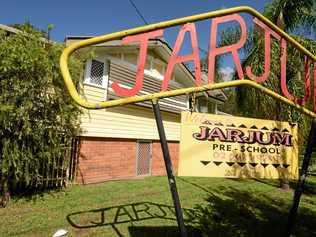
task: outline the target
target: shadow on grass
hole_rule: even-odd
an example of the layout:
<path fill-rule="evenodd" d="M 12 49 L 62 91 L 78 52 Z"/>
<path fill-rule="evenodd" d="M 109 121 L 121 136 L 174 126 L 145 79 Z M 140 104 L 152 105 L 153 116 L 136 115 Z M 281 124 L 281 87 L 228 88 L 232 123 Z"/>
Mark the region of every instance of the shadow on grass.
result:
<path fill-rule="evenodd" d="M 291 202 L 276 198 L 273 198 L 267 194 L 261 193 L 256 194 L 252 191 L 239 190 L 233 187 L 222 187 L 218 192 L 209 193 L 206 199 L 206 204 L 196 206 L 191 213 L 190 219 L 194 227 L 202 232 L 203 236 L 228 237 L 262 237 L 267 236 L 280 237 L 284 236 L 284 234 Z M 316 211 L 304 207 L 300 207 L 296 225 L 295 237 L 311 237 L 316 236 Z"/>
<path fill-rule="evenodd" d="M 203 190 L 207 193 L 207 197 L 204 203 L 197 205 L 192 209 L 183 209 L 185 222 L 190 236 L 199 237 L 203 236 L 222 237 L 262 237 L 264 236 L 279 237 L 283 236 L 291 203 L 291 201 L 277 198 L 272 198 L 268 193 L 256 193 L 250 190 L 242 190 L 232 187 L 220 187 L 220 190 L 210 190 L 203 186 L 191 182 L 189 183 Z M 150 236 L 151 237 L 179 236 L 174 210 L 173 206 L 149 202 L 134 203 L 68 214 L 67 218 L 68 222 L 74 227 L 78 229 L 85 229 L 103 226 L 111 226 L 118 237 L 124 236 L 120 231 L 120 224 L 126 223 L 130 223 L 128 228 L 129 236 L 134 237 Z M 300 206 L 296 226 L 296 237 L 311 237 L 316 236 L 316 210 Z M 171 226 L 166 226 L 163 220 L 170 220 Z"/>
<path fill-rule="evenodd" d="M 177 226 L 165 226 L 161 227 L 153 226 L 130 226 L 128 229 L 131 237 L 149 237 L 147 236 L 154 237 L 180 237 L 179 230 Z M 187 229 L 188 237 L 202 237 L 200 230 L 193 228 L 189 226 Z"/>
<path fill-rule="evenodd" d="M 316 179 L 314 176 L 312 180 L 309 176 L 306 180 L 306 182 L 304 188 L 304 193 L 307 194 L 312 195 L 316 195 Z"/>
<path fill-rule="evenodd" d="M 57 197 L 64 194 L 62 193 L 66 192 L 66 190 L 64 187 L 56 187 L 52 188 L 39 188 L 37 189 L 33 188 L 22 190 L 24 191 L 16 192 L 12 193 L 12 197 L 11 201 L 16 202 L 20 200 L 25 200 L 31 202 L 35 202 L 39 200 L 42 200 L 47 196 Z"/>
<path fill-rule="evenodd" d="M 131 227 L 129 229 L 131 236 L 149 236 L 153 237 L 164 236 L 177 236 L 178 228 L 177 226 L 146 226 L 138 227 L 134 226 L 137 222 L 155 219 L 159 224 L 159 220 L 172 220 L 176 225 L 176 219 L 174 209 L 174 207 L 167 205 L 150 202 L 140 202 L 138 203 L 134 203 L 123 205 L 113 206 L 105 208 L 72 213 L 67 216 L 67 220 L 74 228 L 81 229 L 85 229 L 103 226 L 111 226 L 115 232 L 119 237 L 123 236 L 120 232 L 118 226 L 124 223 L 131 223 Z M 191 223 L 194 221 L 189 218 L 193 216 L 193 210 L 184 208 L 183 211 L 186 223 Z M 189 236 L 195 236 L 199 237 L 198 233 L 199 231 L 192 228 L 188 227 Z M 145 231 L 143 235 L 139 235 L 139 233 Z"/>

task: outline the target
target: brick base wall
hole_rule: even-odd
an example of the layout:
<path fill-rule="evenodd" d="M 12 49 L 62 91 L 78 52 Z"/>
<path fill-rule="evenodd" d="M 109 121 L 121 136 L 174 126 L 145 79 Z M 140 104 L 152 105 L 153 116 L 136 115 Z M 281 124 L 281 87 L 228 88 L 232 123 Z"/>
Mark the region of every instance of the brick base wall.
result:
<path fill-rule="evenodd" d="M 166 171 L 164 163 L 163 156 L 160 143 L 159 141 L 153 141 L 152 148 L 153 151 L 152 156 L 152 175 L 166 175 Z M 176 173 L 178 168 L 179 152 L 179 143 L 177 142 L 168 142 L 168 146 L 171 159 L 173 167 L 174 172 Z"/>
<path fill-rule="evenodd" d="M 97 183 L 110 180 L 129 179 L 137 178 L 136 171 L 136 158 L 137 140 L 127 139 L 93 138 L 95 137 L 81 137 L 76 171 L 76 182 L 82 184 Z M 161 149 L 159 141 L 152 141 L 152 151 L 151 174 L 154 175 L 165 175 L 166 173 Z M 179 150 L 179 142 L 169 142 L 168 146 L 174 169 L 175 172 L 178 166 Z"/>

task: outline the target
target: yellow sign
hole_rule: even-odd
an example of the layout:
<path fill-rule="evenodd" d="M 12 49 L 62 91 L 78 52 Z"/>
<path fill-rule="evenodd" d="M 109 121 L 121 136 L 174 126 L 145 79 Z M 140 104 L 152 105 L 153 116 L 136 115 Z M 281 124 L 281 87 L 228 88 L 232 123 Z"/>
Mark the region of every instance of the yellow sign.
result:
<path fill-rule="evenodd" d="M 180 176 L 197 176 L 216 177 L 247 178 L 298 179 L 298 155 L 297 124 L 285 122 L 230 116 L 184 112 L 181 113 L 181 127 L 180 156 L 178 174 Z"/>

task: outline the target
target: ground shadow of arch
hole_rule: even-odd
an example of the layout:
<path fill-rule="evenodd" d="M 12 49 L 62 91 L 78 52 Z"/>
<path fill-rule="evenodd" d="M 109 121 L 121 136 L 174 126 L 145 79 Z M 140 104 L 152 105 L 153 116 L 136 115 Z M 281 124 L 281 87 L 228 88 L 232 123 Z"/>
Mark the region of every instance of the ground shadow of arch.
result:
<path fill-rule="evenodd" d="M 276 199 L 263 193 L 256 196 L 253 192 L 241 190 L 232 187 L 228 187 L 216 193 L 208 195 L 205 205 L 197 205 L 192 213 L 191 219 L 195 228 L 200 230 L 204 236 L 221 237 L 255 237 L 274 236 L 272 237 L 284 236 L 285 227 L 287 222 L 288 212 L 290 205 L 290 201 L 285 201 L 281 199 Z M 296 224 L 296 237 L 311 237 L 316 236 L 316 212 L 304 207 L 299 210 L 299 217 Z"/>
<path fill-rule="evenodd" d="M 190 236 L 199 237 L 243 237 L 267 237 L 265 236 L 277 237 L 282 236 L 287 222 L 288 212 L 291 205 L 291 199 L 283 199 L 261 192 L 257 194 L 250 190 L 242 190 L 238 189 L 233 186 L 221 186 L 217 189 L 210 190 L 207 186 L 195 184 L 195 183 L 182 178 L 178 178 L 179 180 L 203 190 L 207 195 L 205 202 L 197 205 L 192 209 L 183 208 L 185 222 Z M 120 231 L 120 224 L 129 223 L 128 229 L 130 237 L 140 237 L 144 236 L 157 237 L 179 236 L 178 228 L 176 224 L 176 220 L 173 206 L 150 202 L 138 202 L 72 213 L 67 215 L 68 222 L 75 228 L 79 230 L 93 228 L 103 226 L 108 226 L 112 228 L 116 236 L 120 237 L 124 236 Z M 305 205 L 300 207 L 296 225 L 296 237 L 316 237 L 316 211 L 306 208 L 309 207 Z M 160 220 L 158 219 L 170 220 L 168 226 L 162 225 L 152 226 L 151 220 Z M 316 187 L 316 182 L 309 183 L 313 189 Z M 314 199 L 310 199 L 309 205 L 315 205 Z M 148 225 L 143 222 L 137 222 L 149 220 Z"/>
<path fill-rule="evenodd" d="M 304 187 L 303 193 L 309 195 L 316 195 L 316 183 L 315 179 L 311 179 L 308 177 L 307 176 L 306 181 Z"/>
<path fill-rule="evenodd" d="M 173 206 L 150 202 L 139 202 L 115 206 L 72 213 L 67 215 L 67 220 L 72 227 L 79 229 L 93 228 L 103 226 L 111 226 L 115 232 L 119 237 L 123 236 L 117 227 L 117 225 L 125 223 L 131 223 L 129 230 L 131 236 L 148 236 L 154 237 L 171 236 L 177 236 L 179 232 L 177 227 L 175 214 Z M 152 219 L 162 219 L 175 221 L 175 226 L 143 226 L 139 227 L 134 225 L 139 221 L 151 220 Z M 189 227 L 193 221 L 190 217 L 194 216 L 193 211 L 194 210 L 183 208 L 183 210 L 185 221 L 188 225 L 189 236 L 199 237 L 199 230 Z M 143 232 L 143 235 L 139 234 Z"/>
<path fill-rule="evenodd" d="M 179 230 L 177 226 L 167 226 L 163 227 L 151 226 L 131 226 L 127 229 L 129 229 L 129 233 L 131 237 L 149 237 L 147 236 L 154 237 L 181 237 L 179 233 Z M 187 229 L 188 237 L 202 237 L 202 234 L 200 230 L 189 226 Z"/>

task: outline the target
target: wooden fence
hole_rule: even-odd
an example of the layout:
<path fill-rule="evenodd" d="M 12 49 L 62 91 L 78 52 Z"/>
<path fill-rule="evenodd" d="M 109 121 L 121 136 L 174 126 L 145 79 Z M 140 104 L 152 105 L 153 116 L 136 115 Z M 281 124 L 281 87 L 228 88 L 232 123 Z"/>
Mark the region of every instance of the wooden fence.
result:
<path fill-rule="evenodd" d="M 75 177 L 77 162 L 77 158 L 79 146 L 79 139 L 77 138 L 72 140 L 71 147 L 65 147 L 65 151 L 64 156 L 54 158 L 49 162 L 42 163 L 41 172 L 39 175 L 38 179 L 33 181 L 33 186 L 43 189 L 59 187 L 65 187 L 69 183 L 74 182 Z"/>
<path fill-rule="evenodd" d="M 22 177 L 25 177 L 23 181 L 16 182 L 15 179 L 8 178 L 9 184 L 4 184 L 5 177 L 0 174 L 0 195 L 5 189 L 1 186 L 5 186 L 9 185 L 9 191 L 15 193 L 23 193 L 28 190 L 43 190 L 53 188 L 64 187 L 75 179 L 75 174 L 77 162 L 77 158 L 79 146 L 79 139 L 77 138 L 72 140 L 70 147 L 64 147 L 65 152 L 63 156 L 58 157 L 54 157 L 49 160 L 38 160 L 37 164 L 32 164 L 37 167 L 31 167 L 29 163 L 27 162 L 24 163 Z"/>

